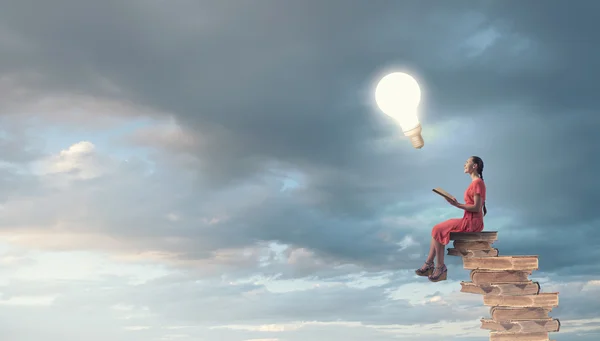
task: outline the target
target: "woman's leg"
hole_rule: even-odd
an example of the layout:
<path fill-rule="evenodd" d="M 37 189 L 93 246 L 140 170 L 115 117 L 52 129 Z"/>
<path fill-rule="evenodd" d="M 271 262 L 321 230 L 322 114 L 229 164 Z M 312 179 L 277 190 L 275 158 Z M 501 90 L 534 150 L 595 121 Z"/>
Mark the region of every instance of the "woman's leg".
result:
<path fill-rule="evenodd" d="M 437 256 L 437 260 L 436 264 L 439 268 L 440 267 L 444 265 L 444 258 L 445 254 L 444 253 L 445 249 L 445 245 L 441 244 L 441 243 L 434 239 L 432 239 L 434 244 L 435 253 Z"/>
<path fill-rule="evenodd" d="M 436 254 L 436 242 L 434 238 L 431 238 L 429 254 L 426 260 L 427 263 L 430 263 L 434 261 Z"/>
<path fill-rule="evenodd" d="M 426 260 L 424 265 L 416 271 L 416 274 L 420 276 L 427 276 L 431 274 L 433 270 L 434 266 L 434 261 L 436 253 L 435 244 L 435 240 L 432 238 L 430 243 L 430 247 L 427 259 Z"/>
<path fill-rule="evenodd" d="M 436 240 L 435 241 L 435 251 L 437 255 L 437 260 L 436 265 L 431 274 L 428 276 L 430 281 L 436 282 L 441 280 L 445 280 L 447 276 L 447 269 L 444 263 L 444 257 L 445 245 Z"/>
<path fill-rule="evenodd" d="M 434 262 L 436 254 L 436 242 L 434 238 L 431 238 L 429 251 L 425 262 L 426 264 Z"/>
<path fill-rule="evenodd" d="M 437 257 L 436 262 L 436 266 L 429 277 L 430 280 L 435 281 L 446 279 L 446 269 L 444 261 L 445 251 L 445 247 L 449 242 L 449 238 L 450 232 L 456 230 L 460 226 L 462 219 L 454 218 L 456 219 L 450 219 L 436 225 L 432 230 L 432 246 L 434 250 L 434 255 Z"/>

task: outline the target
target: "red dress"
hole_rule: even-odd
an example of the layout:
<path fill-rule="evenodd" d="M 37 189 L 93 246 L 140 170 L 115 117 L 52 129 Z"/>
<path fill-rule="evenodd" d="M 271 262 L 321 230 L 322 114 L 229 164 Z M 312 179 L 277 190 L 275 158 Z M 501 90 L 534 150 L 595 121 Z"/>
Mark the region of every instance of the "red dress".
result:
<path fill-rule="evenodd" d="M 463 218 L 454 218 L 435 225 L 432 230 L 432 237 L 443 245 L 447 245 L 449 242 L 450 232 L 480 232 L 484 229 L 483 214 L 483 209 L 479 212 L 472 212 L 465 210 Z M 486 187 L 484 181 L 480 178 L 473 180 L 464 193 L 464 200 L 466 205 L 474 205 L 474 194 L 480 194 L 482 202 L 485 203 L 486 195 Z"/>

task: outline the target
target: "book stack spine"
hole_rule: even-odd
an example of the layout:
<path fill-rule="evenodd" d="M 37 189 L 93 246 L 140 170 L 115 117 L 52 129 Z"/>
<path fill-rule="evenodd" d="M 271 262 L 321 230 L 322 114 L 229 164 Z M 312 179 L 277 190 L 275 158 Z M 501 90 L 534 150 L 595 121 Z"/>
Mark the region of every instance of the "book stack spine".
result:
<path fill-rule="evenodd" d="M 549 332 L 558 332 L 560 328 L 560 323 L 558 319 L 554 319 L 549 316 L 550 311 L 558 305 L 558 292 L 550 293 L 540 293 L 540 286 L 538 282 L 531 281 L 529 277 L 533 271 L 538 269 L 538 256 L 499 256 L 499 251 L 491 246 L 497 238 L 497 231 L 474 233 L 451 233 L 450 238 L 453 242 L 453 248 L 448 248 L 448 255 L 459 256 L 463 258 L 464 268 L 471 270 L 470 276 L 471 282 L 461 282 L 461 292 L 483 295 L 483 304 L 490 307 L 490 318 L 481 318 L 481 328 L 490 330 L 490 341 L 549 341 Z"/>

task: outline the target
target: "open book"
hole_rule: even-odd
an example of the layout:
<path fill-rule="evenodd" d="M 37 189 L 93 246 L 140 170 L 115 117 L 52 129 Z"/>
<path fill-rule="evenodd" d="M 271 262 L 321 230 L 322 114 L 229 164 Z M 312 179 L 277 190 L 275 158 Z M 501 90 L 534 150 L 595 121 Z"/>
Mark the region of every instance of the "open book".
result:
<path fill-rule="evenodd" d="M 450 194 L 441 188 L 437 187 L 439 188 L 434 188 L 432 191 L 448 199 L 453 200 L 454 200 L 454 197 Z"/>

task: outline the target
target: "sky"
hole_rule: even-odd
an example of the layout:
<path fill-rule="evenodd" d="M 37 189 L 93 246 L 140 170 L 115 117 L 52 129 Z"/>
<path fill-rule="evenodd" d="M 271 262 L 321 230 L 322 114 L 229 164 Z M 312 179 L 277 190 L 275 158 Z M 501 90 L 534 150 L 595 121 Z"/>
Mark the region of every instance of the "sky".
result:
<path fill-rule="evenodd" d="M 0 1 L 0 338 L 4 341 L 193 341 L 484 340 L 489 332 L 481 329 L 479 319 L 490 315 L 480 296 L 458 292 L 469 274 L 458 257 L 446 257 L 448 280 L 436 284 L 413 274 L 425 259 L 433 225 L 463 214 L 430 191 L 439 186 L 460 198 L 470 181 L 462 166 L 471 154 L 482 157 L 487 188 L 485 231 L 497 231 L 500 255 L 538 255 L 540 267 L 530 278 L 540 282 L 543 292 L 559 292 L 559 305 L 550 315 L 561 320 L 561 331 L 550 336 L 557 341 L 592 341 L 600 337 L 600 239 L 596 197 L 600 187 L 596 146 L 600 145 L 597 86 L 600 75 L 597 14 L 600 4 L 590 1 L 372 1 L 144 1 Z M 417 150 L 374 102 L 374 88 L 379 77 L 396 70 L 410 72 L 418 81 L 424 94 L 418 111 L 426 146 Z"/>

